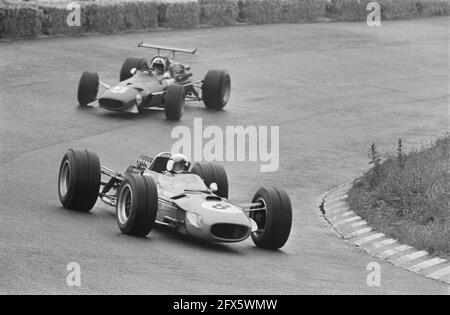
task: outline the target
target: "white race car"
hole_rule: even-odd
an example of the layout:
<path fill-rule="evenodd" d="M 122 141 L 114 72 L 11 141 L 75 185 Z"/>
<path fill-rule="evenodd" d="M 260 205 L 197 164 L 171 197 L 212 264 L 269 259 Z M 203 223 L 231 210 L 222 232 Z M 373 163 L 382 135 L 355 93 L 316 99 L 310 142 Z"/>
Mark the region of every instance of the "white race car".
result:
<path fill-rule="evenodd" d="M 183 234 L 215 242 L 239 242 L 251 237 L 257 247 L 271 249 L 279 249 L 287 242 L 290 233 L 292 221 L 292 211 L 290 199 L 285 191 L 274 188 L 259 188 L 249 204 L 239 204 L 228 199 L 228 181 L 226 173 L 222 166 L 204 162 L 196 163 L 193 167 L 181 172 L 167 172 L 167 164 L 173 154 L 163 152 L 152 158 L 141 156 L 136 165 L 129 167 L 123 174 L 101 166 L 98 155 L 90 151 L 69 149 L 62 159 L 59 174 L 59 198 L 64 208 L 89 213 L 99 198 L 107 204 L 116 208 L 117 223 L 122 233 L 142 237 L 148 235 L 155 224 L 165 225 Z"/>

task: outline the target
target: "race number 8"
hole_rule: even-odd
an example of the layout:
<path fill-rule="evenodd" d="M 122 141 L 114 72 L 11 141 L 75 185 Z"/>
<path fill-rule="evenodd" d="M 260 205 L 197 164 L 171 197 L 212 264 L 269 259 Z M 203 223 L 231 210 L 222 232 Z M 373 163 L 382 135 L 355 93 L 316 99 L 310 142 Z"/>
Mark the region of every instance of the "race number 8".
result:
<path fill-rule="evenodd" d="M 220 210 L 225 210 L 231 207 L 230 205 L 226 204 L 221 204 L 219 203 L 214 205 L 213 204 L 212 208 Z"/>
<path fill-rule="evenodd" d="M 243 212 L 238 208 L 232 205 L 225 202 L 205 202 L 202 204 L 202 208 L 213 211 L 221 212 L 226 213 L 234 213 Z"/>

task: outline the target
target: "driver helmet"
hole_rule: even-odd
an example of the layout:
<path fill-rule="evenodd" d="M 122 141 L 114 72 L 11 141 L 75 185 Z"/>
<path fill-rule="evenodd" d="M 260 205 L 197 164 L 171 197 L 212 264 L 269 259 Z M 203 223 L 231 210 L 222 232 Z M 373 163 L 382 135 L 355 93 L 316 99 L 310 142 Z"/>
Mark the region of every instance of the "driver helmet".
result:
<path fill-rule="evenodd" d="M 165 68 L 165 61 L 164 59 L 160 57 L 156 57 L 153 61 L 151 65 L 151 68 L 159 73 L 160 73 L 164 72 Z"/>
<path fill-rule="evenodd" d="M 184 171 L 189 171 L 191 164 L 189 160 L 185 155 L 181 154 L 173 154 L 170 158 L 167 163 L 167 171 L 174 173 Z"/>

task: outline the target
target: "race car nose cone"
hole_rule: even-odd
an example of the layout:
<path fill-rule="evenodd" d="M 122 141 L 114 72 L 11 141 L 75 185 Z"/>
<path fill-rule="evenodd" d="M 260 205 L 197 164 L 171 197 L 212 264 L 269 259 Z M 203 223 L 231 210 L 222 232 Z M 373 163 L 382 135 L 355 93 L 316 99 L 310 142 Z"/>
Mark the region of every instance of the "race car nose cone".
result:
<path fill-rule="evenodd" d="M 213 236 L 219 240 L 234 241 L 240 241 L 244 239 L 249 235 L 251 230 L 248 226 L 244 225 L 233 224 L 227 223 L 218 223 L 211 226 L 211 232 Z"/>
<path fill-rule="evenodd" d="M 104 92 L 102 96 L 99 98 L 99 102 L 100 106 L 106 109 L 116 111 L 120 111 L 127 110 L 132 107 L 136 105 L 138 101 L 138 95 L 140 98 L 140 102 L 142 102 L 142 97 L 136 89 L 130 88 L 126 86 L 119 85 Z"/>

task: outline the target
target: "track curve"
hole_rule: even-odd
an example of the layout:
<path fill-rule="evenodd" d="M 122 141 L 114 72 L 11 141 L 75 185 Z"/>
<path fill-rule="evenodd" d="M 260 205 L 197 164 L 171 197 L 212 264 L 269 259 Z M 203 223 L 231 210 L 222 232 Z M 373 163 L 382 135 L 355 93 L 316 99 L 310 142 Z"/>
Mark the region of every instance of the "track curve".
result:
<path fill-rule="evenodd" d="M 382 262 L 382 286 L 375 288 L 366 286 L 367 266 L 373 259 L 339 239 L 316 216 L 315 202 L 323 191 L 357 176 L 367 166 L 366 151 L 372 142 L 379 144 L 380 151 L 391 150 L 400 136 L 411 147 L 448 130 L 449 79 L 448 74 L 448 18 L 385 22 L 381 28 L 370 28 L 363 23 L 340 23 L 265 25 L 196 30 L 66 38 L 0 43 L 1 174 L 0 217 L 0 293 L 81 293 L 226 294 L 415 293 L 434 294 L 447 293 L 445 285 L 425 279 Z M 98 202 L 93 214 L 85 215 L 62 210 L 57 197 L 57 176 L 60 160 L 68 147 L 85 148 L 98 152 L 103 164 L 122 171 L 141 154 L 168 150 L 174 141 L 169 135 L 176 125 L 192 126 L 195 117 L 202 117 L 204 125 L 280 125 L 280 170 L 275 173 L 259 173 L 259 163 L 225 162 L 230 183 L 230 197 L 240 201 L 248 201 L 259 186 L 275 185 L 285 188 L 292 198 L 294 213 L 293 229 L 289 241 L 281 251 L 273 252 L 256 249 L 250 241 L 233 245 L 200 244 L 163 229 L 155 229 L 146 240 L 120 235 L 110 208 Z M 141 39 L 172 46 L 200 47 L 197 56 L 180 56 L 201 77 L 210 68 L 225 68 L 231 73 L 233 88 L 230 103 L 223 112 L 208 111 L 200 104 L 187 107 L 182 122 L 167 122 L 159 112 L 136 116 L 109 113 L 99 109 L 81 109 L 76 106 L 76 86 L 82 70 L 98 71 L 103 81 L 115 83 L 118 78 L 120 66 L 126 56 L 145 56 L 149 51 L 137 51 L 136 45 Z M 77 261 L 82 267 L 82 287 L 73 289 L 66 285 L 66 265 Z"/>

